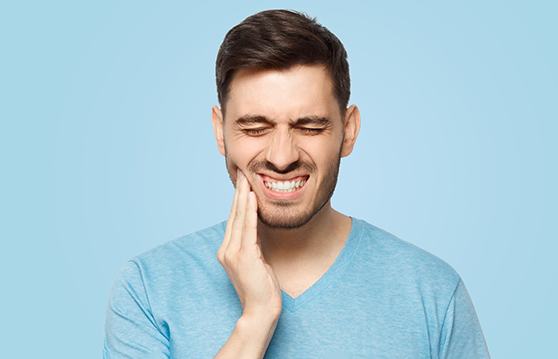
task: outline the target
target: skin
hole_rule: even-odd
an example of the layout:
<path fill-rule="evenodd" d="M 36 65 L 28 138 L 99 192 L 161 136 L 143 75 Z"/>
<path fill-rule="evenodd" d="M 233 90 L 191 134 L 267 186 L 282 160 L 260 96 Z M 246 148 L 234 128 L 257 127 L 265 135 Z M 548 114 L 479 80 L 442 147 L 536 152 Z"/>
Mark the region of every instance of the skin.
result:
<path fill-rule="evenodd" d="M 343 247 L 351 228 L 351 218 L 331 208 L 331 199 L 336 183 L 340 160 L 351 153 L 360 129 L 360 113 L 354 104 L 342 114 L 334 94 L 331 79 L 326 69 L 320 65 L 298 65 L 285 70 L 240 70 L 233 76 L 226 104 L 226 118 L 217 106 L 212 107 L 213 129 L 219 151 L 225 157 L 227 170 L 236 190 L 223 241 L 217 256 L 235 288 L 243 308 L 243 314 L 229 340 L 219 353 L 218 358 L 234 357 L 244 353 L 248 357 L 262 357 L 273 334 L 281 309 L 281 290 L 293 297 L 300 295 L 327 271 Z M 291 178 L 301 174 L 310 175 L 301 196 L 295 200 L 278 200 L 267 197 L 258 173 L 263 173 L 274 178 Z M 237 120 L 248 116 L 266 117 L 268 122 L 240 126 Z M 295 123 L 298 118 L 313 117 L 329 119 L 327 123 L 319 125 Z"/>

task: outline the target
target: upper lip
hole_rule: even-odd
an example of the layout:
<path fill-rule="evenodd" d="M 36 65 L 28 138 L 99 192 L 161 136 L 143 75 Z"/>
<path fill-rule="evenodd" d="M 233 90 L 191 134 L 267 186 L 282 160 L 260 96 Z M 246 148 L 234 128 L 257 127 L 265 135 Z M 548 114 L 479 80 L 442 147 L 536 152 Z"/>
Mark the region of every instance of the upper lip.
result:
<path fill-rule="evenodd" d="M 289 177 L 284 177 L 286 176 L 281 177 L 278 177 L 274 175 L 268 175 L 263 173 L 259 173 L 257 174 L 263 177 L 263 179 L 266 179 L 278 181 L 283 181 L 292 180 L 296 178 L 303 177 L 309 177 L 309 175 L 307 174 L 303 174 L 289 175 Z"/>

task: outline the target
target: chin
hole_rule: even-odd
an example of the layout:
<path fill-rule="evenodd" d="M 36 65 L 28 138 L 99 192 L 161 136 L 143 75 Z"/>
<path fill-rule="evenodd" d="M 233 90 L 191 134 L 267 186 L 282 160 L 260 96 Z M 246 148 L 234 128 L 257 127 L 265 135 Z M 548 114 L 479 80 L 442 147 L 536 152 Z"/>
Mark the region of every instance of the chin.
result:
<path fill-rule="evenodd" d="M 271 228 L 290 229 L 294 229 L 302 227 L 312 220 L 325 204 L 311 212 L 300 210 L 295 210 L 291 208 L 281 206 L 281 204 L 273 204 L 279 208 L 270 210 L 265 204 L 263 208 L 259 206 L 258 213 L 258 217 L 261 222 Z"/>
<path fill-rule="evenodd" d="M 291 229 L 299 228 L 303 226 L 310 221 L 312 217 L 306 216 L 303 217 L 299 216 L 290 217 L 292 216 L 273 216 L 259 215 L 260 221 L 267 226 L 272 228 Z"/>

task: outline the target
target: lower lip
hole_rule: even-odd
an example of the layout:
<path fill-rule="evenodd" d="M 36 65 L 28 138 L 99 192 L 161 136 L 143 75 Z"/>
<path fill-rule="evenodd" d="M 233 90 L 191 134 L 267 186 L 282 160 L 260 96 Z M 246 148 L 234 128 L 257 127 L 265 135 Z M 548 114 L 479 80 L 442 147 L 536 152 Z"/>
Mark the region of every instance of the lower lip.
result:
<path fill-rule="evenodd" d="M 291 192 L 280 192 L 274 191 L 268 188 L 265 184 L 262 177 L 259 174 L 258 176 L 265 195 L 269 198 L 272 199 L 293 200 L 298 198 L 302 196 L 304 189 L 305 189 L 309 179 L 309 176 L 306 181 L 302 187 L 299 187 L 295 190 Z"/>

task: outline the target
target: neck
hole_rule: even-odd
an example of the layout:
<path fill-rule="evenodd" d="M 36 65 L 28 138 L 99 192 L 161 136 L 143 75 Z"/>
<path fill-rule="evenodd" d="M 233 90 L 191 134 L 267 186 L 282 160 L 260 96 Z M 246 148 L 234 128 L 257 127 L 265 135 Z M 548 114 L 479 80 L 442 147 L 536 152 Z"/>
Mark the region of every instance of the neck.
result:
<path fill-rule="evenodd" d="M 259 222 L 258 227 L 258 234 L 261 240 L 261 244 L 262 252 L 267 261 L 271 263 L 292 262 L 294 260 L 304 260 L 304 258 L 319 258 L 325 256 L 329 256 L 331 252 L 343 245 L 351 226 L 351 222 L 350 218 L 334 210 L 329 202 L 308 222 L 301 227 L 289 229 L 281 228 L 273 228 Z"/>

